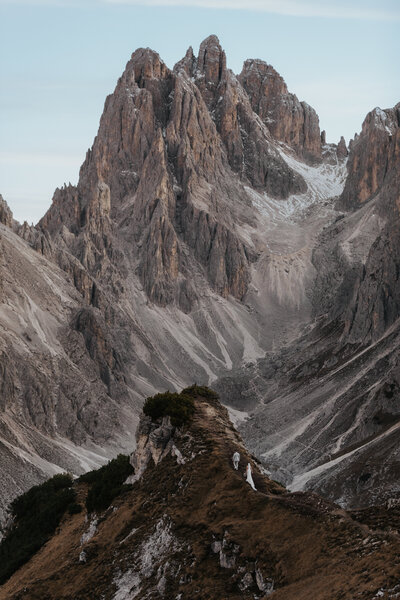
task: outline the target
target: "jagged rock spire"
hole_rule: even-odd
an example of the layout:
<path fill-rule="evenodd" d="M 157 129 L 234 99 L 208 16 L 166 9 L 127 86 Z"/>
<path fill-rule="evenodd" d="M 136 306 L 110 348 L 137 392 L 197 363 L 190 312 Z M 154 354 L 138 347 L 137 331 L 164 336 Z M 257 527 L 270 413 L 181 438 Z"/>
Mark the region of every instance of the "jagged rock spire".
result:
<path fill-rule="evenodd" d="M 376 108 L 369 112 L 363 123 L 361 134 L 353 139 L 348 164 L 349 175 L 341 199 L 342 206 L 346 208 L 357 208 L 362 203 L 369 201 L 380 189 L 390 173 L 392 178 L 399 175 L 400 135 L 400 102 L 391 109 L 384 109 Z"/>
<path fill-rule="evenodd" d="M 200 46 L 197 64 L 198 70 L 204 74 L 206 82 L 217 84 L 219 83 L 226 71 L 226 55 L 222 48 L 216 35 L 210 35 L 202 42 Z"/>
<path fill-rule="evenodd" d="M 248 94 L 253 110 L 257 113 L 268 128 L 274 138 L 289 145 L 301 156 L 310 160 L 321 160 L 321 137 L 318 117 L 314 109 L 304 102 L 300 102 L 296 96 L 288 91 L 287 85 L 279 73 L 270 65 L 260 59 L 250 59 L 245 61 L 242 71 L 238 78 L 241 84 Z"/>
<path fill-rule="evenodd" d="M 197 61 L 193 51 L 193 49 L 191 45 L 186 52 L 185 56 L 179 61 L 178 61 L 174 67 L 174 72 L 178 73 L 183 70 L 188 76 L 192 76 L 194 73 Z"/>
<path fill-rule="evenodd" d="M 13 217 L 12 212 L 7 203 L 4 199 L 0 193 L 0 223 L 7 226 L 8 227 L 12 227 Z"/>
<path fill-rule="evenodd" d="M 343 136 L 341 136 L 340 140 L 337 147 L 337 155 L 339 159 L 343 159 L 347 157 L 348 155 L 348 151 L 347 146 L 345 140 Z"/>

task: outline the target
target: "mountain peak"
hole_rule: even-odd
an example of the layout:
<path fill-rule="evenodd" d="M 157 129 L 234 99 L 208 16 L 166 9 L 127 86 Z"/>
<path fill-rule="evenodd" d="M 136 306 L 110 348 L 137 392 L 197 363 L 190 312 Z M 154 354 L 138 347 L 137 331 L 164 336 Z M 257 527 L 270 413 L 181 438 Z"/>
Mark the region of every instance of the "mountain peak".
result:
<path fill-rule="evenodd" d="M 349 157 L 348 168 L 349 173 L 341 199 L 341 204 L 347 208 L 357 208 L 362 204 L 371 200 L 379 191 L 388 174 L 393 173 L 398 177 L 400 172 L 398 159 L 400 140 L 400 116 L 399 103 L 392 108 L 383 110 L 377 106 L 368 113 L 362 125 L 362 132 L 357 138 L 357 142 L 352 144 L 352 151 Z M 397 187 L 397 183 L 393 183 L 393 190 Z M 390 175 L 392 179 L 394 181 L 394 175 Z"/>
<path fill-rule="evenodd" d="M 304 102 L 300 102 L 296 95 L 288 92 L 287 86 L 282 76 L 270 65 L 259 59 L 249 59 L 244 62 L 242 71 L 238 78 L 248 95 L 253 109 L 257 113 L 268 128 L 274 138 L 289 145 L 303 158 L 311 162 L 321 161 L 321 137 L 318 117 L 314 109 Z"/>
<path fill-rule="evenodd" d="M 201 42 L 200 47 L 200 51 L 205 48 L 216 48 L 220 50 L 218 51 L 222 51 L 222 50 L 218 36 L 214 34 L 211 34 L 208 36 Z"/>
<path fill-rule="evenodd" d="M 178 73 L 182 70 L 184 70 L 188 76 L 192 76 L 195 69 L 196 58 L 195 57 L 192 46 L 189 46 L 184 57 L 174 65 L 174 72 Z"/>
<path fill-rule="evenodd" d="M 141 83 L 142 83 L 144 79 L 155 79 L 164 78 L 169 70 L 157 52 L 147 47 L 148 48 L 139 48 L 132 54 L 130 63 L 134 67 L 135 73 L 135 79 L 139 86 L 142 87 Z"/>
<path fill-rule="evenodd" d="M 201 43 L 198 56 L 197 67 L 204 75 L 207 83 L 218 84 L 226 71 L 226 55 L 222 48 L 216 35 L 210 35 Z"/>

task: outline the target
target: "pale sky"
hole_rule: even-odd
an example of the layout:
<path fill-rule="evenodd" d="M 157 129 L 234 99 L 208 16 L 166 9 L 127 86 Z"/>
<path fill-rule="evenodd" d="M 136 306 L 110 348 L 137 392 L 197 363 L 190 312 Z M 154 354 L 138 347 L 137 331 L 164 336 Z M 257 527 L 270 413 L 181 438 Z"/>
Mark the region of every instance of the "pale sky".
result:
<path fill-rule="evenodd" d="M 37 222 L 50 205 L 54 189 L 66 182 L 77 183 L 79 167 L 96 134 L 106 95 L 112 92 L 132 52 L 138 47 L 149 46 L 158 52 L 169 67 L 182 57 L 190 44 L 197 54 L 199 43 L 211 33 L 216 34 L 227 54 L 228 66 L 238 74 L 245 58 L 260 58 L 273 65 L 284 78 L 290 90 L 313 106 L 319 113 L 321 129 L 326 129 L 328 141 L 337 142 L 342 134 L 348 140 L 358 131 L 367 112 L 376 106 L 388 108 L 400 101 L 400 1 L 393 0 L 113 0 L 0 0 L 0 190 L 19 221 Z"/>

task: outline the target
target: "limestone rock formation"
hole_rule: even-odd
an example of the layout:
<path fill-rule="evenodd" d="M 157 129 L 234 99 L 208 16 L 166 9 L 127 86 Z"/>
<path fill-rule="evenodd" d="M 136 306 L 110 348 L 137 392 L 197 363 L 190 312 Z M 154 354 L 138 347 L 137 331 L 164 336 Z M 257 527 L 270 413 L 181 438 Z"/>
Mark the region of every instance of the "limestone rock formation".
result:
<path fill-rule="evenodd" d="M 295 150 L 299 155 L 307 160 L 316 161 L 321 160 L 321 137 L 318 117 L 314 109 L 305 102 L 300 102 L 295 95 L 289 92 L 283 79 L 272 66 L 260 60 L 246 60 L 238 79 L 249 96 L 253 110 L 257 113 L 274 138 L 287 144 Z"/>
<path fill-rule="evenodd" d="M 237 231 L 233 215 L 241 212 L 240 219 L 249 220 L 245 212 L 249 201 L 240 178 L 276 197 L 283 198 L 294 192 L 305 192 L 307 187 L 301 175 L 290 168 L 275 149 L 269 131 L 261 125 L 236 77 L 227 69 L 225 56 L 215 36 L 210 36 L 201 45 L 197 60 L 190 48 L 184 58 L 171 72 L 157 54 L 149 49 L 139 49 L 132 56 L 113 94 L 107 98 L 98 133 L 82 167 L 77 188 L 70 186 L 55 191 L 52 207 L 40 222 L 40 230 L 49 232 L 53 239 L 74 254 L 93 277 L 106 272 L 111 286 L 115 288 L 123 258 L 116 249 L 115 237 L 122 225 L 133 241 L 128 262 L 138 261 L 138 272 L 148 297 L 162 307 L 175 302 L 185 311 L 190 310 L 196 298 L 190 275 L 194 268 L 202 270 L 215 291 L 225 297 L 232 295 L 241 301 L 248 290 L 250 264 L 254 259 L 253 247 Z M 196 263 L 195 268 L 184 250 L 187 245 Z"/>
<path fill-rule="evenodd" d="M 0 195 L 0 223 L 1 223 L 6 226 L 11 228 L 12 227 L 13 219 L 12 213 L 8 205 L 4 199 L 3 198 L 1 194 Z"/>
<path fill-rule="evenodd" d="M 373 240 L 362 269 L 358 273 L 349 300 L 346 316 L 346 331 L 352 340 L 365 342 L 378 339 L 398 318 L 400 303 L 398 269 L 400 250 L 398 239 L 398 231 L 400 220 L 398 201 L 398 191 L 400 187 L 400 103 L 391 110 L 374 109 L 364 121 L 362 133 L 352 147 L 349 158 L 349 173 L 343 193 L 340 199 L 340 204 L 354 209 L 361 204 L 370 203 L 368 213 L 382 224 L 378 233 Z"/>
<path fill-rule="evenodd" d="M 127 483 L 133 483 L 139 480 L 145 471 L 151 461 L 156 465 L 172 451 L 174 446 L 173 439 L 173 435 L 175 428 L 171 424 L 170 417 L 164 417 L 159 424 L 152 422 L 151 417 L 141 416 L 136 434 L 136 448 L 131 456 L 130 461 L 134 470 L 134 474 L 128 478 Z"/>
<path fill-rule="evenodd" d="M 255 187 L 264 189 L 275 197 L 287 198 L 290 193 L 303 192 L 307 189 L 300 175 L 292 171 L 276 152 L 268 128 L 262 127 L 254 112 L 246 92 L 242 87 L 238 79 L 226 66 L 226 58 L 216 35 L 211 35 L 202 42 L 197 60 L 189 48 L 186 58 L 175 66 L 175 71 L 179 73 L 182 68 L 193 79 L 200 91 L 225 146 L 230 166 L 242 178 L 248 179 Z"/>
<path fill-rule="evenodd" d="M 342 160 L 348 156 L 348 151 L 345 140 L 343 136 L 341 136 L 340 140 L 337 147 L 337 155 L 339 160 Z"/>
<path fill-rule="evenodd" d="M 363 123 L 361 133 L 353 142 L 348 163 L 348 169 L 349 173 L 341 200 L 343 206 L 347 208 L 356 208 L 373 198 L 379 191 L 391 170 L 398 169 L 400 150 L 400 103 L 393 108 L 384 110 L 376 108 L 368 114 Z"/>
<path fill-rule="evenodd" d="M 95 319 L 84 326 L 85 301 L 72 277 L 43 255 L 39 247 L 37 251 L 7 227 L 0 225 L 0 321 L 2 332 L 0 343 L 0 378 L 1 400 L 0 410 L 1 448 L 0 452 L 2 483 L 0 499 L 0 523 L 2 525 L 5 507 L 18 491 L 36 483 L 55 473 L 67 470 L 78 474 L 89 467 L 102 464 L 109 453 L 126 444 L 130 436 L 120 430 L 116 447 L 113 431 L 120 428 L 118 424 L 123 412 L 127 429 L 136 427 L 136 419 L 131 410 L 136 394 L 132 392 L 129 400 L 128 386 L 122 384 L 116 373 L 124 373 L 124 366 L 112 364 L 113 373 L 106 381 L 105 370 L 116 353 L 115 344 L 112 353 L 106 342 L 101 344 L 102 336 L 101 325 L 95 328 Z"/>

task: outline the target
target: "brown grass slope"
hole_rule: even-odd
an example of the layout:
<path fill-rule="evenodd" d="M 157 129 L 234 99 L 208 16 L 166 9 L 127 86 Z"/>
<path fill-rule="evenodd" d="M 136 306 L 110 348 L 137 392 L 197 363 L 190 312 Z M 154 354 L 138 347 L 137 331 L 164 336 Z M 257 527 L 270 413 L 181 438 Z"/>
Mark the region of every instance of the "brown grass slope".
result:
<path fill-rule="evenodd" d="M 181 465 L 171 453 L 157 465 L 151 464 L 132 490 L 119 497 L 99 519 L 95 535 L 87 542 L 81 545 L 81 536 L 90 526 L 85 512 L 66 517 L 52 539 L 0 589 L 0 600 L 113 600 L 159 598 L 186 600 L 262 599 L 268 597 L 274 600 L 321 600 L 395 598 L 400 580 L 400 541 L 396 524 L 391 523 L 391 531 L 384 531 L 384 517 L 380 517 L 379 530 L 370 529 L 371 523 L 359 522 L 333 504 L 309 493 L 291 494 L 262 474 L 256 461 L 245 449 L 239 435 L 230 423 L 225 409 L 215 400 L 196 398 L 196 411 L 191 426 L 175 431 L 174 442 L 186 462 Z M 246 483 L 243 475 L 247 462 L 251 462 L 257 493 Z M 241 453 L 240 471 L 234 471 L 230 457 L 236 449 Z M 79 485 L 79 499 L 84 502 L 86 487 Z M 86 562 L 78 561 L 82 549 L 86 556 Z"/>

